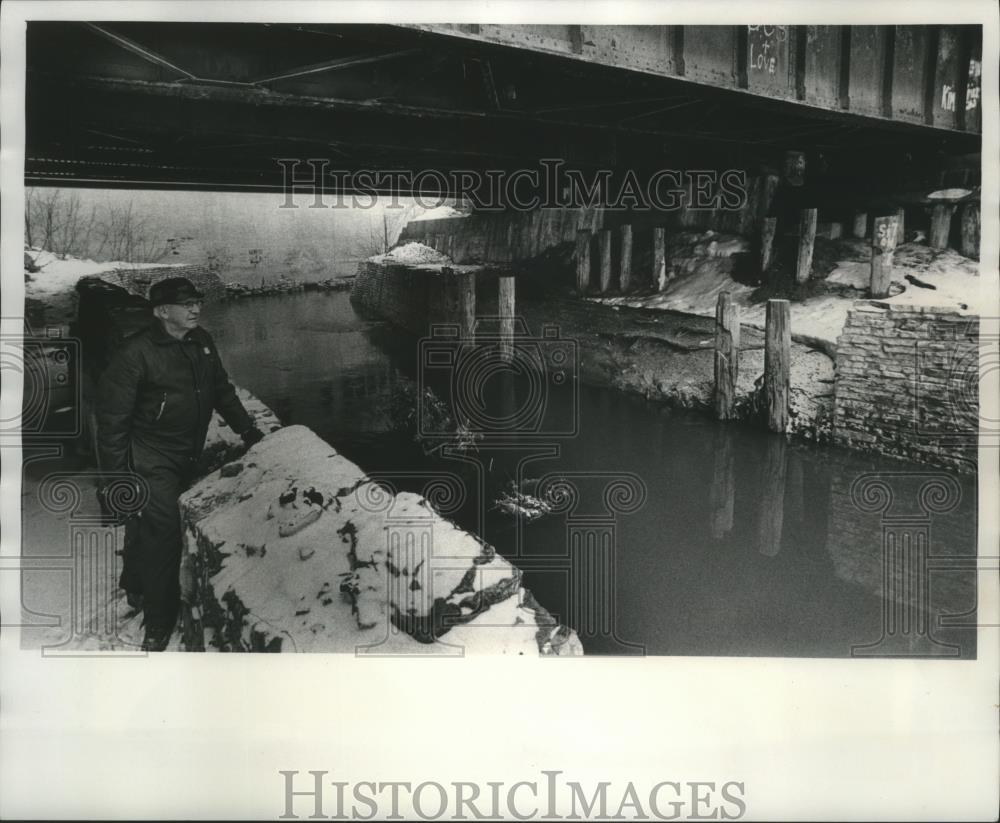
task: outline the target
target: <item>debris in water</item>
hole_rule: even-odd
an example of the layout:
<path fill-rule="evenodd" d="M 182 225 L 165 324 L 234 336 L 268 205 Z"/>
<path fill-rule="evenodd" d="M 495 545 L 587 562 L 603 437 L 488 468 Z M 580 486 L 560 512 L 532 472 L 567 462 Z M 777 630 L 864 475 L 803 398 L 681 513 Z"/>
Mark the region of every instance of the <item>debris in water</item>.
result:
<path fill-rule="evenodd" d="M 537 497 L 517 491 L 509 492 L 503 491 L 495 502 L 496 509 L 517 517 L 521 517 L 530 522 L 550 513 L 552 508 L 549 503 Z"/>

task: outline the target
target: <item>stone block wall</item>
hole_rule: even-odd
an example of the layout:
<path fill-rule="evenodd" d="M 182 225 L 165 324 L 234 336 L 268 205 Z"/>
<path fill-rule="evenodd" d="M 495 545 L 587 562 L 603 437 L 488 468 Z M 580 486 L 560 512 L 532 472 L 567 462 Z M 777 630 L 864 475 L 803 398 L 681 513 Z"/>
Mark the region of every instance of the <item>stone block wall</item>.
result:
<path fill-rule="evenodd" d="M 225 296 L 226 290 L 219 276 L 206 265 L 193 265 L 150 267 L 131 269 L 117 269 L 100 277 L 106 281 L 122 287 L 131 293 L 146 298 L 151 285 L 165 278 L 184 277 L 190 280 L 197 288 L 208 296 L 217 299 Z"/>
<path fill-rule="evenodd" d="M 943 309 L 868 301 L 859 303 L 850 311 L 837 345 L 834 427 L 834 440 L 848 446 L 970 472 L 976 470 L 979 409 L 979 319 Z"/>
<path fill-rule="evenodd" d="M 428 326 L 430 277 L 427 273 L 407 266 L 377 263 L 371 260 L 359 262 L 358 275 L 351 290 L 351 299 L 365 309 L 414 334 L 424 334 Z"/>
<path fill-rule="evenodd" d="M 456 322 L 454 299 L 454 274 L 442 273 L 442 267 L 433 265 L 413 266 L 380 262 L 370 259 L 359 262 L 358 273 L 351 290 L 351 300 L 366 310 L 415 335 L 422 336 L 429 334 L 431 325 Z M 490 286 L 495 290 L 496 275 L 468 266 L 456 267 L 455 271 L 465 273 L 476 272 L 477 302 Z"/>

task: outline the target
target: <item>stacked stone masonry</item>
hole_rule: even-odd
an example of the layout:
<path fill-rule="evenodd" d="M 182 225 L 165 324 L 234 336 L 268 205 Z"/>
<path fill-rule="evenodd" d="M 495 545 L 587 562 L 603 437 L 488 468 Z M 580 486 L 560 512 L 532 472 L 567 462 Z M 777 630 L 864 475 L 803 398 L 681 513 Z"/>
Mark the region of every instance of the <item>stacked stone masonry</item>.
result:
<path fill-rule="evenodd" d="M 225 287 L 218 274 L 206 265 L 191 265 L 175 266 L 171 265 L 153 268 L 117 269 L 101 276 L 104 280 L 121 286 L 130 292 L 142 297 L 147 297 L 150 286 L 162 279 L 177 277 L 186 277 L 200 290 L 212 298 L 225 297 Z"/>
<path fill-rule="evenodd" d="M 857 304 L 850 312 L 837 345 L 834 428 L 834 439 L 844 445 L 970 472 L 976 471 L 979 410 L 979 318 L 935 308 L 894 305 L 872 301 Z"/>
<path fill-rule="evenodd" d="M 448 309 L 451 303 L 447 289 L 453 285 L 454 275 L 442 273 L 441 267 L 427 266 L 414 267 L 398 264 L 379 263 L 372 259 L 359 262 L 358 273 L 351 290 L 351 299 L 363 308 L 416 335 L 427 335 L 431 325 L 454 322 L 455 317 Z"/>

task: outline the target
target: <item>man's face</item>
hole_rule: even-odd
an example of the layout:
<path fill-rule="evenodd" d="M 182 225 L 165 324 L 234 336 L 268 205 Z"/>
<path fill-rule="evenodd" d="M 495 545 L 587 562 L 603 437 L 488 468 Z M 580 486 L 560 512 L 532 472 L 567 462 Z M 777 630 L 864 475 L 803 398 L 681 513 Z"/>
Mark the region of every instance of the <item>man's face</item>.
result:
<path fill-rule="evenodd" d="M 193 329 L 198 326 L 202 304 L 201 300 L 190 300 L 183 303 L 162 305 L 157 308 L 157 314 L 163 322 L 168 331 L 179 332 L 183 333 Z"/>

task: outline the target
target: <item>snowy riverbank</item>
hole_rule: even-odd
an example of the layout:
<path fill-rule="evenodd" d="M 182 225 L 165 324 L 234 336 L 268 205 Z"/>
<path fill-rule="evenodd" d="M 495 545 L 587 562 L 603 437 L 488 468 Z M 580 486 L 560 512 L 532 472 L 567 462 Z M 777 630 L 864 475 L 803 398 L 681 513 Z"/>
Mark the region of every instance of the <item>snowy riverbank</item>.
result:
<path fill-rule="evenodd" d="M 686 313 L 706 317 L 714 317 L 719 293 L 727 290 L 741 309 L 741 320 L 744 325 L 764 329 L 766 307 L 764 302 L 754 302 L 755 287 L 733 280 L 730 255 L 747 247 L 732 244 L 733 237 L 718 235 L 715 244 L 707 233 L 692 245 L 691 255 L 663 291 L 647 294 L 589 298 L 607 305 Z M 918 243 L 905 243 L 896 250 L 889 297 L 882 301 L 901 306 L 932 306 L 969 315 L 991 315 L 996 309 L 989 307 L 982 280 L 978 277 L 979 263 L 951 249 L 937 250 Z M 792 336 L 806 342 L 813 339 L 834 347 L 855 300 L 866 299 L 870 276 L 870 240 L 840 240 L 835 247 L 842 257 L 821 280 L 827 285 L 824 292 L 790 304 Z"/>
<path fill-rule="evenodd" d="M 238 388 L 239 397 L 267 437 L 250 451 L 216 413 L 210 424 L 198 481 L 180 499 L 187 549 L 181 575 L 186 604 L 168 650 L 371 652 L 413 655 L 478 653 L 576 655 L 584 653 L 575 632 L 561 625 L 521 585 L 521 572 L 478 538 L 456 527 L 420 495 L 395 492 L 367 478 L 362 470 L 304 426 L 282 427 L 274 413 L 247 391 Z M 125 528 L 96 526 L 98 472 L 78 456 L 66 455 L 36 474 L 27 473 L 22 487 L 23 555 L 57 561 L 65 553 L 67 569 L 84 564 L 87 575 L 71 575 L 70 592 L 37 589 L 41 576 L 31 578 L 34 592 L 59 619 L 56 626 L 26 630 L 21 644 L 60 652 L 137 652 L 142 640 L 141 614 L 129 608 L 116 583 Z M 28 274 L 27 293 L 46 322 L 71 323 L 75 314 L 75 286 L 80 277 L 101 275 L 103 264 L 74 260 L 48 260 L 53 272 Z M 98 545 L 114 550 L 73 557 L 65 539 L 85 519 Z M 74 492 L 68 496 L 54 491 L 53 478 Z"/>

